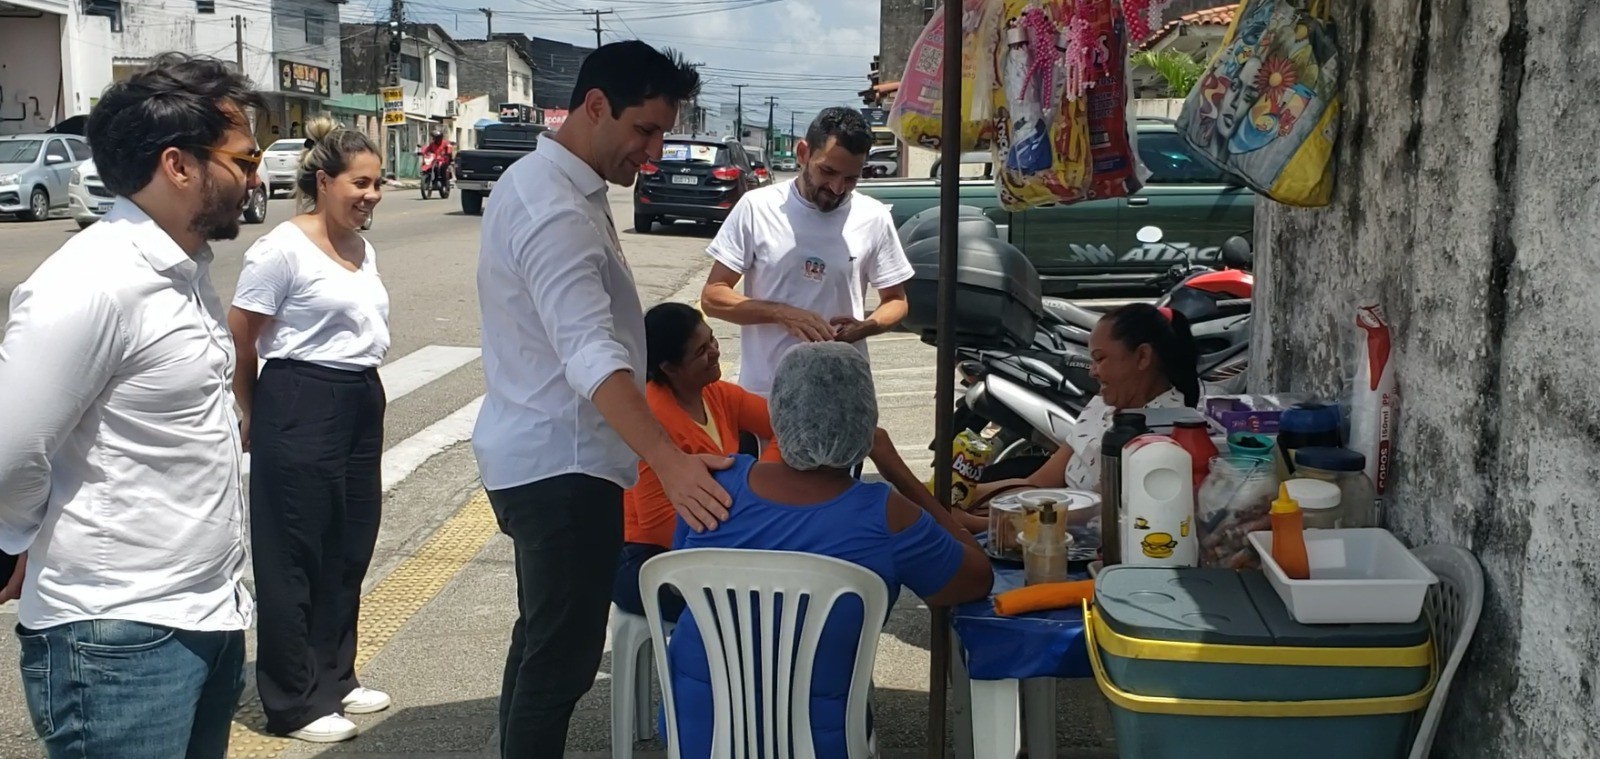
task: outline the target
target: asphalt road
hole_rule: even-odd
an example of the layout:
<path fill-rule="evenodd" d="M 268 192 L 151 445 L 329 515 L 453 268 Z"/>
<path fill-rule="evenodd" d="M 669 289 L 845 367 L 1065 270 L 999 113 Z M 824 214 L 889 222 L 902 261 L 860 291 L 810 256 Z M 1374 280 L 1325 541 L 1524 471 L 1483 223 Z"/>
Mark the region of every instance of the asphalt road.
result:
<path fill-rule="evenodd" d="M 364 684 L 391 692 L 397 705 L 386 713 L 355 717 L 364 735 L 346 744 L 320 746 L 266 740 L 242 728 L 235 731 L 234 756 L 316 756 L 427 757 L 492 756 L 498 690 L 507 634 L 516 609 L 509 541 L 485 523 L 476 471 L 467 437 L 483 390 L 475 283 L 479 218 L 462 215 L 455 199 L 422 201 L 414 190 L 391 190 L 380 205 L 370 234 L 390 296 L 393 343 L 384 376 L 392 397 L 386 422 L 385 519 L 367 588 L 361 663 Z M 880 746 L 886 756 L 921 756 L 927 715 L 927 613 L 915 597 L 904 594 L 881 640 L 875 677 Z M 873 339 L 872 350 L 882 421 L 914 468 L 925 477 L 933 425 L 934 351 L 910 336 L 893 334 Z M 709 265 L 703 250 L 714 228 L 682 224 L 647 235 L 621 232 L 645 305 L 668 300 L 694 302 Z M 1092 682 L 1061 683 L 1058 734 L 1063 756 L 1110 757 L 1108 716 Z M 0 218 L 0 292 L 7 294 L 77 229 L 69 219 L 28 224 Z M 0 758 L 40 756 L 20 693 L 14 637 L 0 634 Z M 570 757 L 609 756 L 609 653 L 595 687 L 580 703 L 569 740 Z M 239 240 L 215 244 L 214 282 L 225 300 L 235 285 L 243 252 L 253 239 L 292 214 L 291 200 L 273 200 L 267 225 L 245 227 Z M 736 330 L 718 324 L 726 366 L 736 366 L 739 345 Z M 627 192 L 613 191 L 614 217 L 625 222 L 633 217 Z M 0 607 L 0 626 L 15 624 L 13 605 Z M 635 755 L 661 756 L 659 742 L 646 742 Z M 254 688 L 247 687 L 246 721 Z"/>

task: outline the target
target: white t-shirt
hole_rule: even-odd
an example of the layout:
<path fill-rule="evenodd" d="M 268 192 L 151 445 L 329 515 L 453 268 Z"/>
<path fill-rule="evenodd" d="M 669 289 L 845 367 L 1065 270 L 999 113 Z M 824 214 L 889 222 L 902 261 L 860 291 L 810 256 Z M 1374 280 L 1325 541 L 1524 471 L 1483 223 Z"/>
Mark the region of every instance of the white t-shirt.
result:
<path fill-rule="evenodd" d="M 913 270 L 903 250 L 888 207 L 874 199 L 855 192 L 832 212 L 823 212 L 802 198 L 794 180 L 748 192 L 732 211 L 707 251 L 715 260 L 743 276 L 745 294 L 753 299 L 777 302 L 812 311 L 827 320 L 842 316 L 864 319 L 866 288 L 883 289 L 901 284 L 913 277 Z M 739 385 L 763 397 L 770 392 L 775 371 L 786 350 L 802 342 L 777 323 L 742 326 Z M 866 356 L 866 341 L 855 343 Z"/>
<path fill-rule="evenodd" d="M 1096 395 L 1085 407 L 1066 442 L 1073 452 L 1068 461 L 1065 472 L 1066 488 L 1099 492 L 1101 477 L 1101 444 L 1105 433 L 1111 429 L 1116 410 L 1105 402 L 1102 396 Z M 1182 408 L 1186 406 L 1183 394 L 1174 388 L 1155 398 L 1143 407 L 1151 409 Z"/>
<path fill-rule="evenodd" d="M 359 270 L 349 271 L 333 260 L 291 222 L 284 222 L 254 243 L 247 251 L 233 301 L 234 307 L 274 317 L 258 336 L 258 355 L 265 359 L 291 359 L 354 372 L 380 366 L 391 342 L 388 326 L 389 296 L 379 276 L 373 248 L 368 242 Z"/>

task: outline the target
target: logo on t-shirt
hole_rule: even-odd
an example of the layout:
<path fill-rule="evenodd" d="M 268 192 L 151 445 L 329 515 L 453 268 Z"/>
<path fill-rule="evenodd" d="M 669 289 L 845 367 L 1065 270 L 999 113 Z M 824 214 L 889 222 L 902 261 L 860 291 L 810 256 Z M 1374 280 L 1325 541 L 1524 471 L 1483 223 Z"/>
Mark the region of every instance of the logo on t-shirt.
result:
<path fill-rule="evenodd" d="M 815 281 L 822 281 L 824 277 L 826 269 L 826 264 L 822 259 L 815 257 L 808 257 L 803 262 L 803 273 L 806 278 Z"/>

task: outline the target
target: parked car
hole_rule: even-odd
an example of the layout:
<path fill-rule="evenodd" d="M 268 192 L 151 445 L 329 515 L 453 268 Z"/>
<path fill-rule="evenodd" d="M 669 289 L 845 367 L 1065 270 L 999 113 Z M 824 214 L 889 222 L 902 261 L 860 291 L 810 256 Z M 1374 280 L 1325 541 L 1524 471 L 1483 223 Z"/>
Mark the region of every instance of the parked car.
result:
<path fill-rule="evenodd" d="M 52 210 L 70 207 L 68 187 L 72 170 L 93 156 L 88 143 L 79 136 L 52 134 L 20 134 L 0 137 L 0 213 L 16 214 L 26 221 L 40 221 L 48 218 Z"/>
<path fill-rule="evenodd" d="M 262 165 L 263 182 L 267 185 L 269 197 L 276 197 L 279 192 L 287 193 L 292 192 L 301 154 L 305 149 L 305 139 L 282 139 L 272 143 L 264 150 Z"/>
<path fill-rule="evenodd" d="M 873 147 L 869 152 L 868 159 L 863 171 L 863 176 L 867 178 L 888 177 L 894 177 L 899 175 L 899 147 L 888 146 L 890 147 Z"/>
<path fill-rule="evenodd" d="M 798 171 L 798 165 L 796 159 L 792 156 L 781 156 L 775 160 L 774 165 L 775 170 L 781 172 L 794 172 Z"/>
<path fill-rule="evenodd" d="M 481 215 L 484 201 L 492 191 L 498 178 L 516 161 L 536 149 L 539 136 L 548 130 L 546 126 L 522 123 L 496 123 L 479 130 L 477 149 L 457 152 L 456 157 L 456 184 L 463 212 L 470 215 Z"/>
<path fill-rule="evenodd" d="M 70 208 L 74 219 L 80 229 L 86 228 L 98 221 L 112 208 L 114 195 L 105 188 L 99 177 L 94 161 L 90 158 L 71 171 L 69 183 Z M 264 161 L 257 169 L 261 181 L 251 194 L 241 215 L 244 223 L 257 224 L 265 222 L 269 193 L 266 182 L 266 167 Z"/>
<path fill-rule="evenodd" d="M 1153 296 L 1159 294 L 1151 279 L 1179 262 L 1212 263 L 1219 261 L 1224 240 L 1252 229 L 1255 193 L 1237 182 L 1207 158 L 1191 150 L 1169 121 L 1149 119 L 1138 122 L 1138 153 L 1151 174 L 1142 190 L 1130 197 L 1033 208 L 1022 212 L 1010 213 L 999 207 L 988 154 L 976 154 L 963 161 L 959 203 L 982 209 L 1012 244 L 1020 247 L 1038 271 L 1045 294 L 1076 298 Z M 933 178 L 863 181 L 856 189 L 889 205 L 896 225 L 939 204 L 939 182 Z M 1136 232 L 1147 225 L 1161 229 L 1165 237 L 1158 243 L 1139 242 Z"/>
<path fill-rule="evenodd" d="M 766 165 L 760 162 L 755 162 L 751 164 L 753 171 L 762 185 L 767 185 L 772 183 L 773 179 L 771 174 Z"/>
<path fill-rule="evenodd" d="M 747 191 L 758 188 L 761 183 L 743 146 L 733 140 L 667 137 L 663 145 L 662 161 L 641 166 L 634 193 L 634 230 L 639 233 L 650 233 L 656 223 L 684 219 L 706 223 L 724 221 L 731 210 Z"/>

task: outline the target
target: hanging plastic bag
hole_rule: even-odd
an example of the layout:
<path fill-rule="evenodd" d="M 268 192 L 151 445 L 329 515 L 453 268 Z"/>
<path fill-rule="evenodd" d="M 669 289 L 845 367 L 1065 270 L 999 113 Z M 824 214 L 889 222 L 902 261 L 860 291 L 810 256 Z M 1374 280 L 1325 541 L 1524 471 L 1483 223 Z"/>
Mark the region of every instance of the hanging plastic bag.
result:
<path fill-rule="evenodd" d="M 937 10 L 911 49 L 903 77 L 888 119 L 889 129 L 906 143 L 936 150 L 941 146 L 943 105 L 944 13 Z M 955 99 L 961 109 L 960 151 L 989 150 L 995 135 L 989 94 L 993 87 L 992 61 L 1001 7 L 999 0 L 961 0 L 963 4 L 962 91 Z"/>
<path fill-rule="evenodd" d="M 1092 165 L 1089 199 L 1101 199 L 1127 196 L 1139 191 L 1148 175 L 1137 159 L 1136 128 L 1128 101 L 1130 73 L 1127 64 L 1126 25 L 1109 0 L 1079 0 L 1078 18 L 1083 19 L 1096 43 L 1089 73 L 1093 78 L 1087 90 L 1088 126 Z"/>
<path fill-rule="evenodd" d="M 996 78 L 999 85 L 995 93 L 995 179 L 1001 207 L 1013 212 L 1036 206 L 1079 201 L 1088 196 L 1092 177 L 1087 105 L 1081 94 L 1087 83 L 1083 70 L 1070 59 L 1086 49 L 1068 36 L 1072 29 L 1067 0 L 1005 0 L 1000 43 L 995 55 Z M 1068 81 L 1057 81 L 1064 72 Z"/>
<path fill-rule="evenodd" d="M 1334 187 L 1334 154 L 1340 108 L 1338 93 L 1338 53 L 1335 36 L 1327 25 L 1324 0 L 1313 0 L 1309 11 L 1299 11 L 1286 0 L 1245 0 L 1219 51 L 1186 101 L 1176 127 L 1189 144 L 1258 192 L 1285 204 L 1310 207 L 1328 205 Z"/>

